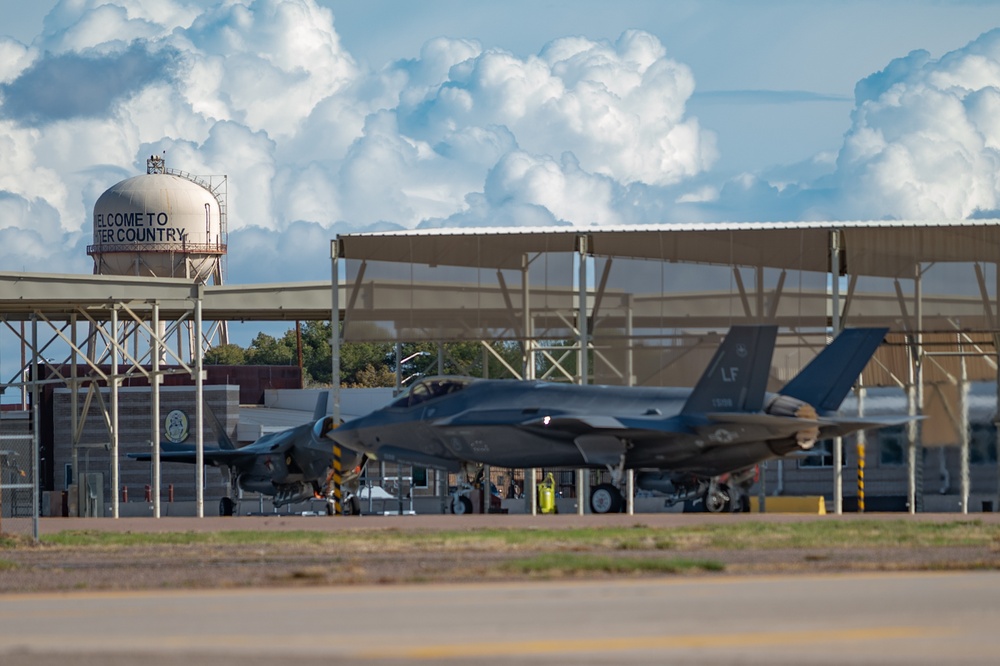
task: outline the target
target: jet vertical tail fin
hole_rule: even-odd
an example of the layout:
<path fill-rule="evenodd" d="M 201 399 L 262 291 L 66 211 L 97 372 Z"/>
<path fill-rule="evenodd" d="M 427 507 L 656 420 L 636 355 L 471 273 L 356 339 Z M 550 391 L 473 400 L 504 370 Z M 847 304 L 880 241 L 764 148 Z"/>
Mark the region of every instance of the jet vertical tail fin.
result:
<path fill-rule="evenodd" d="M 325 391 L 321 391 L 318 396 L 316 405 L 314 409 L 313 421 L 317 421 L 324 418 L 329 413 L 327 407 L 329 399 L 329 392 Z"/>
<path fill-rule="evenodd" d="M 213 428 L 216 432 L 219 448 L 225 450 L 234 450 L 238 448 L 229 436 L 220 420 L 213 410 L 206 406 L 204 413 L 208 415 L 210 421 Z"/>
<path fill-rule="evenodd" d="M 888 328 L 857 328 L 844 330 L 778 392 L 783 395 L 796 398 L 810 404 L 819 412 L 828 412 L 837 410 L 863 369 L 884 339 Z"/>
<path fill-rule="evenodd" d="M 762 409 L 777 332 L 777 326 L 732 326 L 681 410 L 681 414 L 729 412 L 758 411 Z"/>

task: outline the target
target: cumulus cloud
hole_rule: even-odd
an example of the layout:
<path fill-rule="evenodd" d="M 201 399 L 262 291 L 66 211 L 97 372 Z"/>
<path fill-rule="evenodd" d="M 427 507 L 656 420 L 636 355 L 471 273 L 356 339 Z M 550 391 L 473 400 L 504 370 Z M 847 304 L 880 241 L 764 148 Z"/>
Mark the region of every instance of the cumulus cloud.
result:
<path fill-rule="evenodd" d="M 695 88 L 695 71 L 670 57 L 661 40 L 643 31 L 628 30 L 613 41 L 558 36 L 527 58 L 484 46 L 467 34 L 431 39 L 414 55 L 370 70 L 342 46 L 333 13 L 312 0 L 223 0 L 211 6 L 184 0 L 63 0 L 46 16 L 42 33 L 28 45 L 0 36 L 0 228 L 7 240 L 0 268 L 20 268 L 10 247 L 29 257 L 58 256 L 60 265 L 89 265 L 87 256 L 64 262 L 67 253 L 87 245 L 95 199 L 115 182 L 142 172 L 149 154 L 165 153 L 168 166 L 201 175 L 228 175 L 230 282 L 295 279 L 314 254 L 325 276 L 328 238 L 339 231 L 427 226 L 606 225 L 679 221 L 968 216 L 999 209 L 1000 91 L 1000 35 L 996 30 L 937 60 L 922 51 L 900 58 L 858 83 L 850 128 L 837 155 L 723 181 L 711 172 L 718 153 L 715 137 L 687 109 Z"/>
<path fill-rule="evenodd" d="M 690 68 L 669 58 L 659 39 L 637 30 L 624 33 L 613 43 L 574 37 L 557 39 L 526 59 L 463 37 L 430 39 L 417 54 L 375 70 L 364 69 L 341 45 L 332 13 L 312 0 L 252 0 L 219 3 L 207 9 L 179 0 L 62 0 L 45 19 L 43 33 L 27 47 L 11 40 L 1 41 L 0 114 L 6 151 L 0 151 L 0 187 L 21 213 L 5 207 L 7 229 L 27 228 L 25 207 L 49 209 L 48 230 L 75 239 L 88 234 L 93 201 L 112 183 L 141 171 L 148 154 L 164 153 L 169 166 L 202 175 L 228 175 L 229 231 L 257 248 L 314 247 L 315 229 L 407 227 L 450 224 L 566 224 L 588 226 L 635 221 L 635 211 L 621 210 L 630 186 L 670 187 L 708 170 L 716 155 L 713 135 L 684 113 L 695 82 Z"/>
<path fill-rule="evenodd" d="M 150 54 L 141 42 L 136 42 L 120 53 L 92 56 L 68 53 L 38 60 L 11 83 L 0 86 L 0 92 L 5 100 L 3 111 L 6 116 L 23 124 L 40 124 L 77 117 L 92 117 L 110 113 L 119 100 L 166 76 L 172 57 Z"/>
<path fill-rule="evenodd" d="M 1000 107 L 1000 30 L 991 30 L 965 47 L 935 59 L 922 50 L 893 61 L 884 69 L 858 83 L 851 126 L 837 160 L 837 187 L 842 196 L 836 207 L 841 216 L 871 218 L 968 218 L 979 211 L 1000 209 L 1000 123 L 996 114 Z"/>
<path fill-rule="evenodd" d="M 11 38 L 0 36 L 0 84 L 4 84 L 18 77 L 23 70 L 31 63 L 31 54 L 28 47 Z"/>
<path fill-rule="evenodd" d="M 650 34 L 629 30 L 613 44 L 578 38 L 556 39 L 538 55 L 523 60 L 503 51 L 485 51 L 452 66 L 445 80 L 433 87 L 420 101 L 403 98 L 399 110 L 401 129 L 445 150 L 469 127 L 503 126 L 513 134 L 520 149 L 531 154 L 555 157 L 571 151 L 585 171 L 610 177 L 622 183 L 643 182 L 669 186 L 708 168 L 716 156 L 713 136 L 700 128 L 696 119 L 684 117 L 684 106 L 694 89 L 694 78 L 688 67 L 667 58 L 662 44 Z"/>

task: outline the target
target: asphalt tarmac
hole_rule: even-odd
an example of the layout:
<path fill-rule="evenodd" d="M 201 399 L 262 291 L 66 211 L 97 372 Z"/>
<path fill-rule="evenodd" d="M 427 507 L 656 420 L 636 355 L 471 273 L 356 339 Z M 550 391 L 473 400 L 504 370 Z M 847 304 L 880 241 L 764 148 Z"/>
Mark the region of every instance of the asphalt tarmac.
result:
<path fill-rule="evenodd" d="M 993 664 L 999 661 L 1000 572 L 963 572 L 646 578 L 639 580 L 420 585 L 5 595 L 0 606 L 0 662 L 5 666 L 31 666 L 108 664 L 252 666 L 282 662 L 345 664 L 462 663 L 491 664 Z"/>

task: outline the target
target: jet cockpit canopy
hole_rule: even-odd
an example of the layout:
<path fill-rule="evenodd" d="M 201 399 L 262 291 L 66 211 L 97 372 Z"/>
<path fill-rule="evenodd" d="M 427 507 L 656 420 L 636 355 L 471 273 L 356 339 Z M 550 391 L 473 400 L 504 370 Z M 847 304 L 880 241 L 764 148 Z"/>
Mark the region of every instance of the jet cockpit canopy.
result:
<path fill-rule="evenodd" d="M 415 383 L 403 394 L 392 403 L 392 407 L 411 407 L 435 398 L 463 390 L 475 380 L 471 377 L 453 376 L 437 376 L 423 379 Z"/>

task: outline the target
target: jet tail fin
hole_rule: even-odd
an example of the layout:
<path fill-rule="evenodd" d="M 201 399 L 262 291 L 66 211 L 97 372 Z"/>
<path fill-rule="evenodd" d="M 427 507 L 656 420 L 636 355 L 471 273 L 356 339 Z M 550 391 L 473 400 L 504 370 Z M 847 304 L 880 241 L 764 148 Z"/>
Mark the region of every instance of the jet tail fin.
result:
<path fill-rule="evenodd" d="M 220 420 L 213 410 L 206 406 L 204 413 L 208 415 L 210 421 L 213 428 L 216 432 L 219 448 L 223 450 L 234 450 L 238 448 L 229 436 Z"/>
<path fill-rule="evenodd" d="M 681 414 L 725 412 L 760 411 L 763 404 L 777 332 L 777 326 L 762 326 L 733 326 L 728 333 L 682 408 Z"/>
<path fill-rule="evenodd" d="M 811 405 L 820 412 L 830 412 L 838 409 L 859 375 L 884 339 L 888 328 L 856 328 L 844 330 L 808 364 L 780 390 L 780 394 L 799 399 Z"/>
<path fill-rule="evenodd" d="M 329 393 L 326 391 L 321 391 L 318 396 L 316 405 L 314 409 L 313 421 L 317 421 L 324 418 L 328 413 L 327 406 L 329 397 Z"/>

